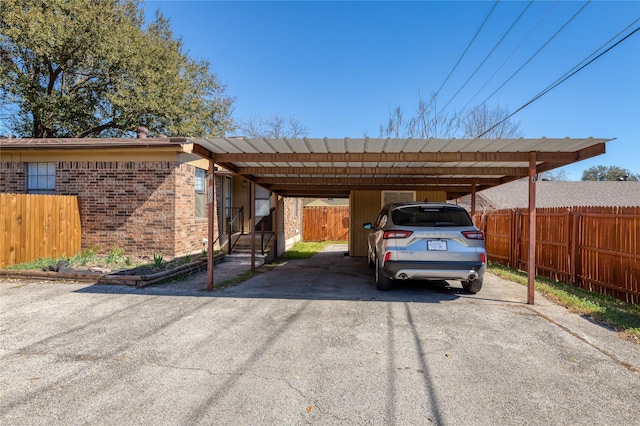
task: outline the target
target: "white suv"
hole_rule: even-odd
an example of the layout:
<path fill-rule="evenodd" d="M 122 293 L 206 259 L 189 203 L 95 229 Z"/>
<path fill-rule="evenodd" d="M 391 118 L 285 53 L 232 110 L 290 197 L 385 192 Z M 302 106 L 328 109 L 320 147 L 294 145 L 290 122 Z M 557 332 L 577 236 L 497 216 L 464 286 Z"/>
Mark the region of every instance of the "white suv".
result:
<path fill-rule="evenodd" d="M 475 226 L 465 208 L 446 203 L 410 202 L 408 203 L 390 204 L 383 207 L 374 223 L 365 223 L 363 227 L 371 231 L 368 237 L 368 262 L 370 267 L 375 268 L 376 288 L 380 290 L 389 290 L 392 280 L 460 280 L 464 289 L 469 292 L 476 293 L 482 288 L 486 265 L 485 234 Z"/>

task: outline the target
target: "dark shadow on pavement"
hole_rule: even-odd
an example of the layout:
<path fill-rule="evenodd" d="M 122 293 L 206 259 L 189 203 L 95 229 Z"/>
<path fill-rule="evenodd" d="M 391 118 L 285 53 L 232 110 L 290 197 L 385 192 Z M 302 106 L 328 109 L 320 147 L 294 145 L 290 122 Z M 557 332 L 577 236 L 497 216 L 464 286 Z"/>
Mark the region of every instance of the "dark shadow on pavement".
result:
<path fill-rule="evenodd" d="M 477 295 L 465 292 L 458 281 L 394 281 L 390 291 L 378 291 L 375 287 L 373 270 L 368 267 L 364 257 L 350 257 L 346 255 L 346 245 L 333 245 L 307 259 L 292 260 L 276 265 L 269 266 L 267 270 L 236 285 L 211 291 L 206 290 L 207 272 L 198 273 L 181 281 L 152 286 L 139 289 L 130 287 L 113 285 L 92 285 L 77 291 L 86 293 L 128 294 L 225 298 L 257 298 L 280 299 L 326 300 L 393 301 L 424 303 L 438 303 L 456 300 L 460 298 L 501 302 L 519 302 L 482 290 Z M 251 269 L 249 264 L 234 264 L 224 261 L 213 270 L 216 284 L 238 276 Z"/>

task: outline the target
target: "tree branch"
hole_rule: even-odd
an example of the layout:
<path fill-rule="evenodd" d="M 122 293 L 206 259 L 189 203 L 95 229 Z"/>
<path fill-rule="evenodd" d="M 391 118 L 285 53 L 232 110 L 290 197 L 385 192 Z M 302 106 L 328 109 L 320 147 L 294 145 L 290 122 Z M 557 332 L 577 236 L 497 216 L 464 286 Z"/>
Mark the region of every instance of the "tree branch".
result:
<path fill-rule="evenodd" d="M 63 69 L 60 66 L 56 69 L 53 68 L 53 64 L 47 59 L 45 59 L 47 66 L 49 74 L 49 80 L 47 90 L 47 95 L 51 95 L 55 86 L 55 82 Z"/>
<path fill-rule="evenodd" d="M 80 138 L 85 138 L 91 136 L 96 136 L 102 132 L 103 131 L 109 128 L 118 128 L 115 121 L 113 120 L 109 122 L 85 131 L 75 136 L 75 137 Z"/>

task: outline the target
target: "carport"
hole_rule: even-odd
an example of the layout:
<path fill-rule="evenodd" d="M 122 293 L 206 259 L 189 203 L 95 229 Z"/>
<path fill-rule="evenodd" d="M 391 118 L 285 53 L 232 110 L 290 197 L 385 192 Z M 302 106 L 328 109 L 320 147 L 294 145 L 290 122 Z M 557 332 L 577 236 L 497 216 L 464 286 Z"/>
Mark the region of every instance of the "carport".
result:
<path fill-rule="evenodd" d="M 220 138 L 188 138 L 187 143 L 193 143 L 193 153 L 209 160 L 209 204 L 213 204 L 215 163 L 242 177 L 254 185 L 264 187 L 280 197 L 350 198 L 362 191 L 396 191 L 409 190 L 442 194 L 443 201 L 470 194 L 475 211 L 475 192 L 525 177 L 529 179 L 529 235 L 536 235 L 535 205 L 535 183 L 537 174 L 605 153 L 605 143 L 613 139 L 582 138 L 492 139 L 426 139 L 324 138 L 280 139 L 233 137 Z M 528 250 L 528 304 L 534 304 L 535 238 L 530 238 Z M 213 289 L 213 231 L 214 209 L 209 208 L 209 243 L 208 288 Z M 255 200 L 251 200 L 252 212 L 255 208 Z M 354 225 L 353 221 L 350 226 L 350 235 Z"/>

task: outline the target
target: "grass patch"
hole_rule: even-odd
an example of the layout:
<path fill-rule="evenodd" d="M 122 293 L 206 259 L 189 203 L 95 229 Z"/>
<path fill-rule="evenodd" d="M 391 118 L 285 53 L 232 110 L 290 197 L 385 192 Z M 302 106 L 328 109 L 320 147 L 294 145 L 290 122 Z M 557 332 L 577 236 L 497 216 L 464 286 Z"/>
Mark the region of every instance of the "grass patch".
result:
<path fill-rule="evenodd" d="M 535 289 L 540 292 L 547 298 L 565 307 L 572 312 L 585 316 L 595 321 L 611 327 L 618 331 L 626 338 L 640 344 L 640 306 L 626 303 L 615 298 L 579 288 L 567 283 L 557 282 L 544 277 L 536 276 L 535 281 Z M 502 278 L 527 286 L 528 280 L 526 273 L 509 268 L 493 262 L 489 262 L 488 271 Z"/>
<path fill-rule="evenodd" d="M 47 258 L 40 258 L 32 261 L 19 264 L 5 266 L 4 269 L 11 270 L 41 270 L 50 266 L 55 266 L 59 259 Z"/>
<path fill-rule="evenodd" d="M 218 289 L 222 289 L 234 286 L 254 277 L 268 270 L 268 269 L 259 268 L 254 271 L 250 270 L 244 272 L 240 275 L 236 277 L 226 280 L 214 286 L 214 288 Z"/>
<path fill-rule="evenodd" d="M 272 271 L 280 264 L 289 260 L 294 260 L 307 259 L 323 249 L 326 246 L 332 244 L 346 244 L 346 241 L 327 241 L 323 242 L 298 242 L 289 250 L 285 252 L 282 256 L 270 264 L 263 265 L 254 271 L 250 270 L 246 271 L 237 277 L 231 278 L 215 285 L 216 290 L 234 286 L 262 273 Z"/>
<path fill-rule="evenodd" d="M 294 260 L 301 259 L 305 259 L 309 258 L 318 252 L 322 250 L 325 246 L 333 244 L 346 244 L 346 241 L 334 241 L 312 242 L 304 242 L 302 241 L 297 243 L 280 258 L 279 261 Z"/>
<path fill-rule="evenodd" d="M 68 262 L 71 268 L 85 269 L 91 267 L 98 267 L 116 270 L 129 271 L 133 274 L 141 275 L 147 273 L 162 270 L 172 269 L 183 264 L 189 263 L 203 257 L 198 255 L 189 254 L 169 260 L 164 259 L 161 253 L 153 253 L 153 260 L 148 257 L 142 258 L 132 257 L 126 256 L 123 248 L 112 247 L 107 253 L 99 254 L 100 247 L 96 246 L 92 246 L 70 257 L 63 256 L 57 259 L 53 258 L 40 258 L 36 260 L 13 265 L 4 266 L 4 269 L 11 270 L 45 270 L 50 266 L 55 266 L 59 261 L 63 260 Z"/>
<path fill-rule="evenodd" d="M 168 284 L 170 283 L 182 281 L 186 279 L 190 276 L 190 274 L 183 272 L 164 279 L 157 283 L 158 284 Z"/>
<path fill-rule="evenodd" d="M 92 246 L 85 249 L 68 259 L 70 265 L 79 266 L 84 266 L 93 262 L 97 261 L 98 257 L 98 252 L 101 248 L 98 246 Z"/>

